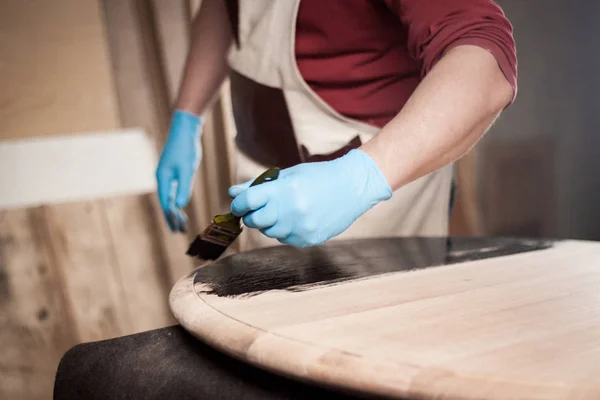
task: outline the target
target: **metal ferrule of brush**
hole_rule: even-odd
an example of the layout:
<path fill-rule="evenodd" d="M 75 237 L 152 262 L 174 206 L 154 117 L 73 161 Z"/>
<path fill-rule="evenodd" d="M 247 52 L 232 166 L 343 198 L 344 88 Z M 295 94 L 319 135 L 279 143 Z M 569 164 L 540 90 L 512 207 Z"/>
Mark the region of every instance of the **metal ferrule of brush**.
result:
<path fill-rule="evenodd" d="M 221 244 L 227 246 L 233 242 L 242 231 L 242 227 L 234 231 L 229 229 L 225 226 L 221 226 L 214 224 L 210 224 L 205 230 L 202 234 L 202 238 L 207 241 L 211 241 L 217 244 Z"/>

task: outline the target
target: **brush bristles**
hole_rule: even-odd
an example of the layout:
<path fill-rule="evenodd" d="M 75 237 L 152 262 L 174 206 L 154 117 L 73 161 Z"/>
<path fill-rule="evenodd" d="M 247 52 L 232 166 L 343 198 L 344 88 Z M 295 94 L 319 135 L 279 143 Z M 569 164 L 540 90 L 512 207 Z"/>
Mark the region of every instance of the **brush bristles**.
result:
<path fill-rule="evenodd" d="M 203 240 L 199 235 L 190 246 L 186 254 L 193 257 L 200 258 L 204 260 L 214 260 L 220 257 L 228 247 L 221 244 L 219 244 L 209 241 Z"/>
<path fill-rule="evenodd" d="M 221 256 L 224 252 L 239 235 L 240 232 L 232 232 L 221 228 L 214 224 L 211 224 L 202 234 L 196 237 L 189 247 L 186 254 L 190 256 L 200 258 L 204 260 L 214 260 Z"/>

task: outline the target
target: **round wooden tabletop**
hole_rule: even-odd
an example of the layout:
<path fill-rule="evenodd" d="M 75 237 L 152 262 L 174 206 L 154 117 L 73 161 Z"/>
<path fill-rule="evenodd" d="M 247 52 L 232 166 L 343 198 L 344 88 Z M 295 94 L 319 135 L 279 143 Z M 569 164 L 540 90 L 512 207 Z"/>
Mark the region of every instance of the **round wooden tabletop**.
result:
<path fill-rule="evenodd" d="M 175 284 L 170 295 L 171 310 L 183 327 L 201 340 L 228 354 L 274 372 L 306 381 L 361 393 L 417 399 L 600 399 L 600 243 L 581 241 L 551 241 L 498 238 L 389 238 L 330 242 L 322 246 L 302 249 L 280 246 L 236 254 L 199 268 Z"/>

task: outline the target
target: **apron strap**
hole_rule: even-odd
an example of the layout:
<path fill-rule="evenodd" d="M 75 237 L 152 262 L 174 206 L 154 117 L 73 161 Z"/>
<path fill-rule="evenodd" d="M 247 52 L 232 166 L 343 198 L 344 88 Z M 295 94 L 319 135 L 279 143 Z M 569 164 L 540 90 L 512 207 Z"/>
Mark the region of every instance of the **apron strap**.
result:
<path fill-rule="evenodd" d="M 227 11 L 231 27 L 234 40 L 238 49 L 240 48 L 239 25 L 239 0 L 225 0 L 225 4 Z"/>
<path fill-rule="evenodd" d="M 236 144 L 241 151 L 256 162 L 269 167 L 287 168 L 305 162 L 326 161 L 335 159 L 360 146 L 362 141 L 357 134 L 348 144 L 332 153 L 311 155 L 306 147 L 298 144 L 296 138 L 284 94 L 282 90 L 264 85 L 246 77 L 234 70 L 230 70 L 230 84 L 232 103 L 232 109 L 237 131 Z"/>
<path fill-rule="evenodd" d="M 357 135 L 345 146 L 333 152 L 326 154 L 321 154 L 311 155 L 306 147 L 303 145 L 299 146 L 301 151 L 300 155 L 302 162 L 312 162 L 329 161 L 340 157 L 344 155 L 350 151 L 350 150 L 358 148 L 362 143 L 360 137 Z"/>
<path fill-rule="evenodd" d="M 290 116 L 282 89 L 266 86 L 246 77 L 234 70 L 230 70 L 230 85 L 233 115 L 237 131 L 236 142 L 238 149 L 255 161 L 269 167 L 287 168 L 301 162 L 300 156 Z"/>

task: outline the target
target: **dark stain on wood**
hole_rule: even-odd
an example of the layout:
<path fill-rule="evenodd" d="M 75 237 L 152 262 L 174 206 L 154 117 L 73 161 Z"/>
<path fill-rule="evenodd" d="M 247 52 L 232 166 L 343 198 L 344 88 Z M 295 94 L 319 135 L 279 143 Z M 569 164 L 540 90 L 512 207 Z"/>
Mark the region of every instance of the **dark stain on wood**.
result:
<path fill-rule="evenodd" d="M 44 321 L 47 319 L 49 314 L 47 309 L 45 308 L 41 308 L 36 314 L 37 317 L 39 321 Z"/>
<path fill-rule="evenodd" d="M 9 247 L 13 246 L 14 242 L 14 238 L 11 236 L 0 236 L 0 304 L 8 302 L 11 297 L 11 292 L 9 278 L 6 267 L 7 257 L 8 257 Z"/>
<path fill-rule="evenodd" d="M 39 263 L 37 267 L 37 271 L 40 276 L 42 276 L 46 275 L 48 271 L 48 266 L 43 263 Z"/>
<path fill-rule="evenodd" d="M 43 262 L 38 263 L 38 272 L 42 275 L 40 270 L 44 270 L 46 274 L 51 275 L 43 277 L 49 280 L 54 287 L 48 289 L 56 294 L 57 305 L 60 307 L 63 325 L 59 331 L 60 335 L 64 335 L 64 341 L 65 345 L 77 342 L 76 324 L 74 319 L 72 306 L 70 297 L 65 289 L 67 287 L 64 280 L 65 268 L 60 261 L 59 253 L 67 248 L 66 238 L 63 234 L 59 235 L 55 235 L 54 225 L 51 219 L 51 208 L 47 206 L 41 206 L 31 210 L 29 220 L 30 228 L 33 233 L 33 239 L 36 246 L 39 250 Z M 55 246 L 52 239 L 58 237 L 62 248 Z M 44 266 L 47 268 L 40 268 Z"/>
<path fill-rule="evenodd" d="M 273 290 L 301 291 L 320 286 L 328 285 L 390 273 L 404 273 L 425 268 L 446 266 L 464 262 L 547 249 L 553 246 L 554 242 L 550 240 L 497 238 L 479 238 L 398 238 L 333 241 L 321 246 L 301 249 L 284 246 L 279 246 L 251 251 L 226 257 L 196 271 L 194 282 L 199 293 L 231 297 L 249 297 Z"/>

